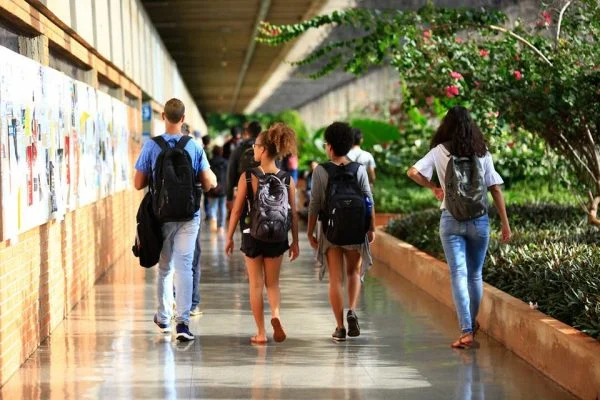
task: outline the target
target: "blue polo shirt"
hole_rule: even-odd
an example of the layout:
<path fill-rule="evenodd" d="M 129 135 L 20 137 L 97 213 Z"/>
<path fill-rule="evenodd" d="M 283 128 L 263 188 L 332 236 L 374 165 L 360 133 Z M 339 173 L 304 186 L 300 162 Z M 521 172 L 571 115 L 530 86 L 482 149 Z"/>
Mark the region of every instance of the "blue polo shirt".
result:
<path fill-rule="evenodd" d="M 156 161 L 161 151 L 161 147 L 152 140 L 148 140 L 144 145 L 138 158 L 135 164 L 135 169 L 147 176 L 149 176 L 154 173 Z M 195 140 L 190 140 L 186 145 L 184 149 L 188 152 L 191 158 L 196 177 L 201 172 L 211 168 L 204 150 Z M 175 147 L 176 144 L 184 135 L 170 135 L 165 133 L 162 136 L 170 147 Z M 194 215 L 199 217 L 199 211 Z"/>

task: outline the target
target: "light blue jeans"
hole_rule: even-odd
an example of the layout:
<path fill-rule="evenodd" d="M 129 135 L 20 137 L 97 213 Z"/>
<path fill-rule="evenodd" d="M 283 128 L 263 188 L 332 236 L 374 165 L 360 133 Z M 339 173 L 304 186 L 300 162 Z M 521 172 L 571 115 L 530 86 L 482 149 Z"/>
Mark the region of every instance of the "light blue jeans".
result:
<path fill-rule="evenodd" d="M 200 217 L 196 216 L 192 220 L 184 222 L 169 222 L 163 224 L 162 229 L 164 240 L 159 262 L 159 270 L 157 292 L 159 302 L 158 313 L 158 322 L 168 324 L 171 318 L 173 299 L 173 275 L 175 275 L 176 298 L 177 310 L 176 322 L 188 324 L 192 300 L 193 281 L 192 266 L 195 248 L 199 229 Z"/>
<path fill-rule="evenodd" d="M 217 226 L 220 228 L 225 226 L 227 214 L 226 205 L 226 196 L 220 197 L 209 197 L 208 200 L 209 202 L 208 219 L 212 220 L 215 219 L 217 220 Z"/>
<path fill-rule="evenodd" d="M 489 220 L 487 215 L 468 221 L 459 222 L 448 212 L 444 210 L 441 215 L 440 226 L 440 236 L 451 274 L 452 292 L 460 327 L 462 333 L 472 333 L 481 302 L 483 289 L 482 272 L 484 262 L 488 247 L 490 232 Z"/>

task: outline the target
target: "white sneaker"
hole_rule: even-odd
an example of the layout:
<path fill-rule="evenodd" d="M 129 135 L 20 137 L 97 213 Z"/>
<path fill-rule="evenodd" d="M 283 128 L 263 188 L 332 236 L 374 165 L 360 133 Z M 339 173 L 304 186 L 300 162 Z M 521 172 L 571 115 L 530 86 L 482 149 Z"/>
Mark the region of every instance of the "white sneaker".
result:
<path fill-rule="evenodd" d="M 199 306 L 195 306 L 190 312 L 190 316 L 199 316 L 203 315 L 203 313 L 200 309 Z"/>

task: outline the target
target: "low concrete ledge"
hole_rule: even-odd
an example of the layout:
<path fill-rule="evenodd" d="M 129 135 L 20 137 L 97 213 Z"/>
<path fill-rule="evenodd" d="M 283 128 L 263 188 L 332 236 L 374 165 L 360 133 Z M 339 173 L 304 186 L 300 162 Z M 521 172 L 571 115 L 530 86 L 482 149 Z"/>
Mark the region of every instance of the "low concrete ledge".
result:
<path fill-rule="evenodd" d="M 484 295 L 478 319 L 483 330 L 550 378 L 578 397 L 591 400 L 600 399 L 600 343 L 589 336 L 536 310 L 531 309 L 529 305 L 484 282 Z M 454 313 L 450 279 L 447 264 L 386 233 L 382 229 L 378 229 L 372 251 L 374 257 L 388 266 L 436 299 L 450 307 Z"/>

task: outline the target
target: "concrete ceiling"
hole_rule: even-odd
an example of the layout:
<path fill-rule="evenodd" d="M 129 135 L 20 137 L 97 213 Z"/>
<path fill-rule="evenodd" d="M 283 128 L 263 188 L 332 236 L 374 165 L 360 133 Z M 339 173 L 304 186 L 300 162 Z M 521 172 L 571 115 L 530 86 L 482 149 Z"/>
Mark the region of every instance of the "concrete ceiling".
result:
<path fill-rule="evenodd" d="M 275 23 L 293 23 L 315 15 L 323 4 L 322 0 L 141 0 L 171 55 L 177 63 L 183 79 L 202 112 L 241 112 L 255 95 L 261 85 L 283 59 L 289 47 L 270 47 L 258 44 L 254 49 L 252 45 L 257 21 L 263 19 Z"/>

